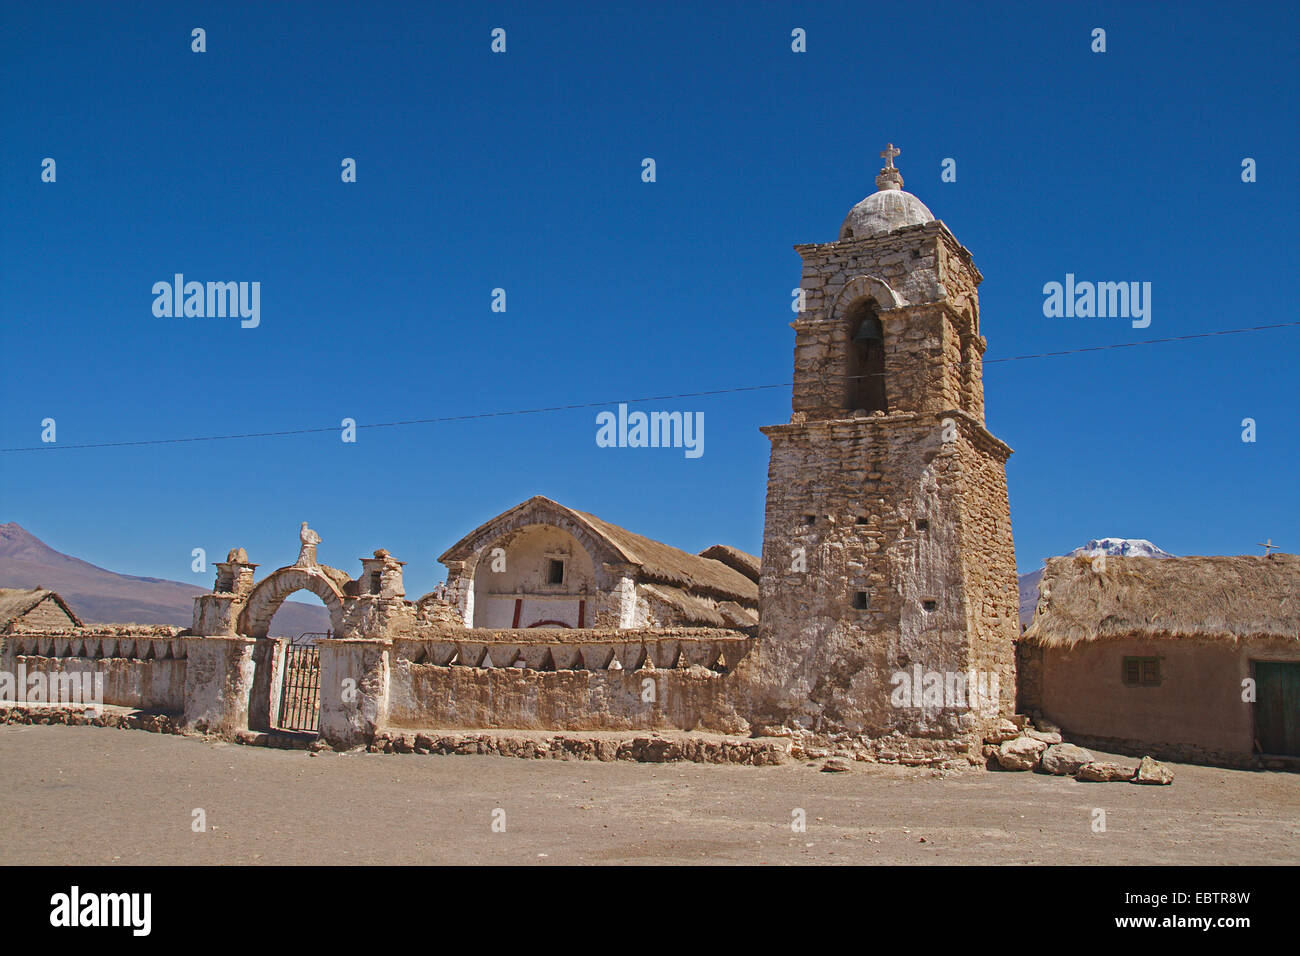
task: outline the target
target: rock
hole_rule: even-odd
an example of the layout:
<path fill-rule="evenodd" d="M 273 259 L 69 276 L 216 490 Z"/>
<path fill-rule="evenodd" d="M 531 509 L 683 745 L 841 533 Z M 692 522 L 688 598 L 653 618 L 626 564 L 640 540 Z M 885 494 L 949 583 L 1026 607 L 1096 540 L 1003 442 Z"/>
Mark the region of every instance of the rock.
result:
<path fill-rule="evenodd" d="M 1075 775 L 1075 779 L 1085 782 L 1105 782 L 1128 781 L 1134 776 L 1134 769 L 1111 763 L 1093 761 L 1083 765 Z"/>
<path fill-rule="evenodd" d="M 1040 769 L 1046 773 L 1065 776 L 1074 776 L 1084 765 L 1095 762 L 1094 756 L 1087 750 L 1069 743 L 1059 743 L 1048 747 L 1041 758 Z"/>
<path fill-rule="evenodd" d="M 849 771 L 849 765 L 842 760 L 834 758 L 832 758 L 825 761 L 820 768 L 820 772 L 834 773 L 845 772 Z"/>
<path fill-rule="evenodd" d="M 1000 744 L 1006 741 L 1013 740 L 1020 735 L 1020 728 L 1012 721 L 1004 718 L 999 721 L 996 729 L 984 738 L 985 743 L 992 744 Z"/>
<path fill-rule="evenodd" d="M 1136 773 L 1132 778 L 1132 782 L 1136 784 L 1159 785 L 1170 785 L 1173 781 L 1173 770 L 1165 764 L 1159 762 L 1148 756 L 1144 756 Z"/>
<path fill-rule="evenodd" d="M 1040 717 L 1033 721 L 1034 727 L 1038 730 L 1045 733 L 1061 733 L 1061 728 L 1045 718 Z"/>
<path fill-rule="evenodd" d="M 1027 736 L 1023 736 L 1002 743 L 995 757 L 1004 770 L 1025 771 L 1033 768 L 1048 745 L 1044 742 Z"/>
<path fill-rule="evenodd" d="M 1059 732 L 1047 732 L 1039 730 L 1029 729 L 1025 731 L 1025 735 L 1034 739 L 1042 741 L 1050 745 L 1062 744 L 1062 738 Z"/>

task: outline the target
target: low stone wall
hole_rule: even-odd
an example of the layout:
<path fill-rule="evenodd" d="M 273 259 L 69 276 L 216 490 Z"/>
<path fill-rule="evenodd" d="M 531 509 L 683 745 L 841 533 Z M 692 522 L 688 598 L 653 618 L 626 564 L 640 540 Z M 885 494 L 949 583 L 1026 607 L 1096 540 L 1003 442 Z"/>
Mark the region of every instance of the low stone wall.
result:
<path fill-rule="evenodd" d="M 178 714 L 184 710 L 187 661 L 186 641 L 177 637 L 180 629 L 159 627 L 135 628 L 101 626 L 36 632 L 20 632 L 5 636 L 0 643 L 0 670 L 10 673 L 24 689 L 31 687 L 30 678 L 39 673 L 47 686 L 83 675 L 102 682 L 102 704 Z"/>
<path fill-rule="evenodd" d="M 441 667 L 398 659 L 393 665 L 390 681 L 387 728 L 500 728 L 570 730 L 643 730 L 658 729 L 701 730 L 733 734 L 746 733 L 750 726 L 734 710 L 735 680 L 698 666 L 673 670 L 570 671 L 542 672 L 516 668 Z"/>
<path fill-rule="evenodd" d="M 591 734 L 573 735 L 554 734 L 521 736 L 504 733 L 440 734 L 383 732 L 366 748 L 373 753 L 456 755 L 489 755 L 536 759 L 657 762 L 686 761 L 701 763 L 733 763 L 757 766 L 779 765 L 790 757 L 790 744 L 786 741 L 693 735 L 666 736 L 661 734 L 630 737 Z"/>
<path fill-rule="evenodd" d="M 79 708 L 50 708 L 19 705 L 0 706 L 0 724 L 90 726 L 136 730 L 179 735 L 184 732 L 172 715 L 146 713 L 138 711 L 109 711 Z"/>
<path fill-rule="evenodd" d="M 102 675 L 102 704 L 173 716 L 179 726 L 193 731 L 226 734 L 248 727 L 250 694 L 254 674 L 253 639 L 240 637 L 197 637 L 174 627 L 123 625 L 98 625 L 86 627 L 36 631 L 19 631 L 0 637 L 0 669 L 28 688 L 32 674 L 42 674 L 44 682 L 87 675 L 93 680 Z"/>

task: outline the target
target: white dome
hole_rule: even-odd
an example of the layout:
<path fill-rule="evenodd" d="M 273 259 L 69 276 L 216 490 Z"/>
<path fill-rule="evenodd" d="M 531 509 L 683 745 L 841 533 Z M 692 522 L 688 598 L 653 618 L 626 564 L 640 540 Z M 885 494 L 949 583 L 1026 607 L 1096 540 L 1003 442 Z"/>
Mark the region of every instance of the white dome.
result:
<path fill-rule="evenodd" d="M 916 197 L 900 188 L 882 188 L 855 205 L 848 214 L 840 230 L 839 239 L 860 238 L 883 235 L 901 228 L 935 221 L 931 211 Z"/>

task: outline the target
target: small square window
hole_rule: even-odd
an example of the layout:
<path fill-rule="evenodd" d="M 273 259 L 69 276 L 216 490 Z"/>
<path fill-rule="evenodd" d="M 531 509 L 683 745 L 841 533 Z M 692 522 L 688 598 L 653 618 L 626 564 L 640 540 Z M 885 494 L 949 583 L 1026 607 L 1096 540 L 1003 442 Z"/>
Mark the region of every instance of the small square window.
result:
<path fill-rule="evenodd" d="M 922 602 L 923 609 L 927 612 L 933 612 L 937 610 L 937 601 L 933 599 L 927 599 Z"/>
<path fill-rule="evenodd" d="M 1124 657 L 1123 662 L 1123 683 L 1132 686 L 1158 686 L 1160 682 L 1159 658 L 1153 657 Z"/>
<path fill-rule="evenodd" d="M 929 529 L 929 523 L 928 519 L 917 519 L 916 524 L 916 530 L 921 533 L 926 533 Z"/>
<path fill-rule="evenodd" d="M 856 524 L 861 525 L 865 525 L 869 523 L 869 517 L 864 515 L 859 515 L 856 519 Z"/>
<path fill-rule="evenodd" d="M 815 524 L 816 516 L 812 514 L 807 514 L 803 515 L 804 525 L 811 526 Z"/>
<path fill-rule="evenodd" d="M 549 559 L 547 566 L 547 583 L 551 585 L 558 585 L 564 583 L 564 561 L 555 559 Z"/>
<path fill-rule="evenodd" d="M 856 591 L 853 596 L 852 605 L 854 609 L 863 610 L 867 609 L 869 605 L 868 593 L 865 591 Z"/>
<path fill-rule="evenodd" d="M 382 591 L 381 584 L 381 572 L 371 572 L 370 577 L 369 590 L 371 594 L 378 594 Z"/>

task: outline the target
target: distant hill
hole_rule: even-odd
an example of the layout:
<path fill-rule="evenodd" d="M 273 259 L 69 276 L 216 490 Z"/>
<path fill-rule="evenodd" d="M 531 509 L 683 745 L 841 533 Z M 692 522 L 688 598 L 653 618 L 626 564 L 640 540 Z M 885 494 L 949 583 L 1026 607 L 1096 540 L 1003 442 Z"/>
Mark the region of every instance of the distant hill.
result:
<path fill-rule="evenodd" d="M 160 579 L 119 574 L 55 550 L 16 523 L 0 524 L 0 587 L 44 587 L 58 592 L 83 622 L 157 624 L 191 627 L 193 618 L 193 598 L 211 588 Z M 323 632 L 329 630 L 329 616 L 324 607 L 287 600 L 275 617 L 273 625 L 279 636 L 294 636 L 307 632 Z"/>
<path fill-rule="evenodd" d="M 1074 549 L 1070 555 L 1099 555 L 1168 558 L 1174 556 L 1144 539 L 1103 538 L 1090 540 L 1084 547 Z M 1027 626 L 1032 619 L 1038 600 L 1042 569 L 1018 576 L 1019 592 L 1019 615 L 1022 626 Z"/>

